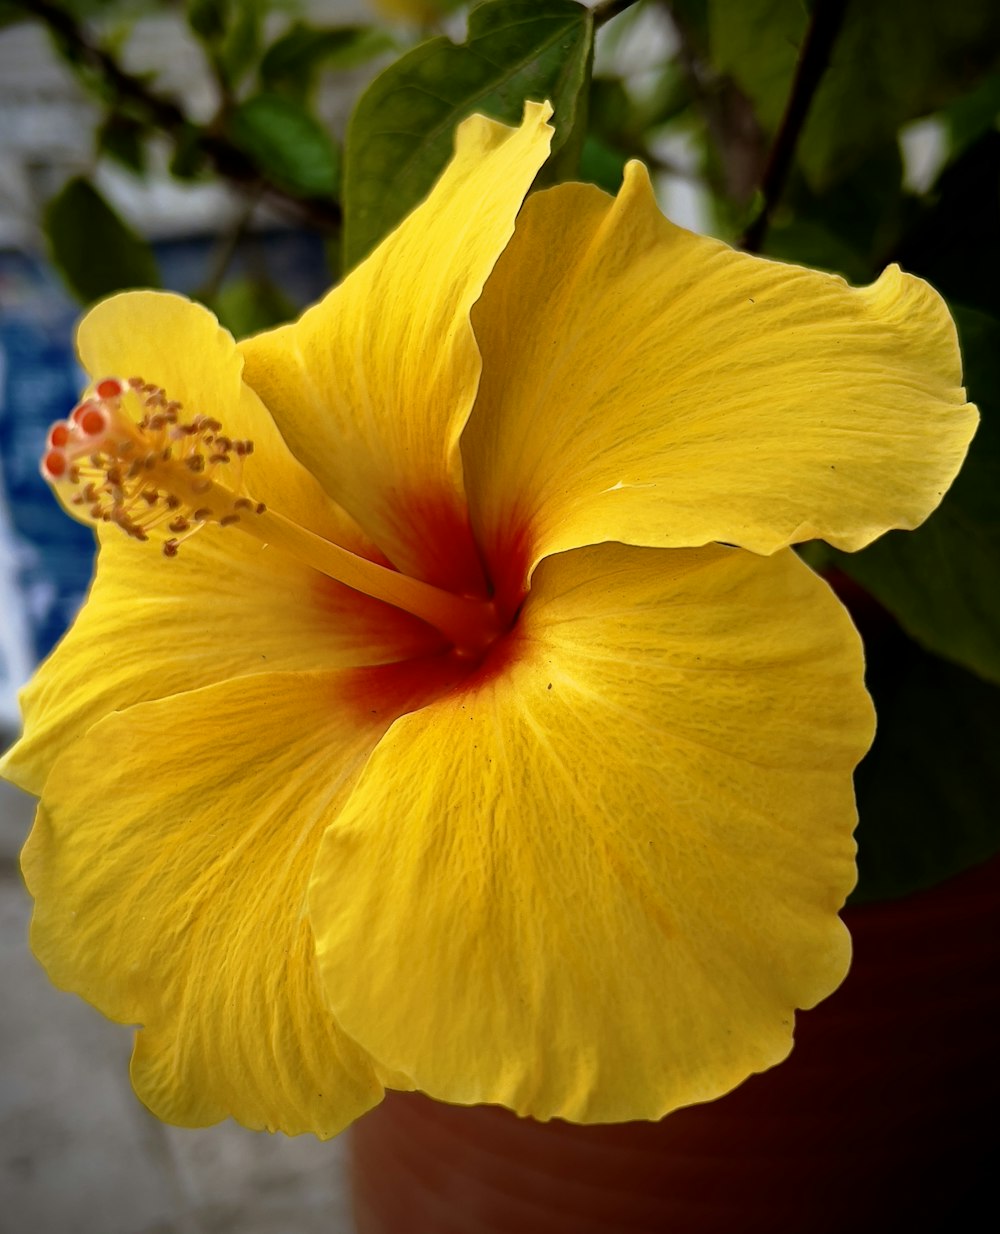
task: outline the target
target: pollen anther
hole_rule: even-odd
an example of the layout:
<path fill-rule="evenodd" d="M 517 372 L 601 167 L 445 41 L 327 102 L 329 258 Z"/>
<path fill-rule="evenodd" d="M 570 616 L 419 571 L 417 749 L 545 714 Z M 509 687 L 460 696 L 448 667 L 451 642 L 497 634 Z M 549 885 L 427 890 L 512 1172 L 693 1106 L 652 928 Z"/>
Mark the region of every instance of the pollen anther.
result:
<path fill-rule="evenodd" d="M 234 440 L 222 434 L 220 420 L 200 414 L 180 424 L 181 404 L 138 375 L 127 379 L 107 378 L 99 381 L 68 416 L 51 427 L 41 465 L 42 477 L 55 486 L 77 490 L 66 497 L 71 506 L 86 509 L 92 521 L 114 523 L 135 540 L 148 540 L 149 533 L 165 526 L 170 532 L 183 533 L 163 540 L 164 555 L 175 557 L 181 542 L 209 523 L 227 527 L 239 521 L 241 510 L 262 514 L 265 506 L 248 497 L 242 487 L 242 460 L 252 452 L 252 442 Z M 217 474 L 224 467 L 227 483 L 220 483 Z"/>

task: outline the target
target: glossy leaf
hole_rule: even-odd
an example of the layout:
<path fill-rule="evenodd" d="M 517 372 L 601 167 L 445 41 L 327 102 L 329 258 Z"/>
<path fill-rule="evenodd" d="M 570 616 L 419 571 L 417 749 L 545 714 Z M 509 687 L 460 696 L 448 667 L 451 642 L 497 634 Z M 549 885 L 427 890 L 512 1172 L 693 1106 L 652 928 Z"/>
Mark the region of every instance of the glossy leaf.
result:
<path fill-rule="evenodd" d="M 581 91 L 585 88 L 592 41 L 592 20 L 588 10 L 570 0 L 493 0 L 470 13 L 468 42 L 458 46 L 442 36 L 420 45 L 385 70 L 361 97 L 348 128 L 345 156 L 344 195 L 344 267 L 354 266 L 426 195 L 451 154 L 455 125 L 476 111 L 510 124 L 520 123 L 524 100 L 551 101 L 555 111 L 554 153 L 566 142 L 574 127 Z"/>
<path fill-rule="evenodd" d="M 235 143 L 254 160 L 264 176 L 289 189 L 308 197 L 328 197 L 336 194 L 339 169 L 338 151 L 324 128 L 307 110 L 294 100 L 274 94 L 258 94 L 237 107 L 230 118 L 230 134 Z"/>
<path fill-rule="evenodd" d="M 160 282 L 156 261 L 150 246 L 118 215 L 90 182 L 83 178 L 74 178 L 46 205 L 43 224 L 52 259 L 74 294 L 85 304 L 126 288 L 159 286 Z"/>

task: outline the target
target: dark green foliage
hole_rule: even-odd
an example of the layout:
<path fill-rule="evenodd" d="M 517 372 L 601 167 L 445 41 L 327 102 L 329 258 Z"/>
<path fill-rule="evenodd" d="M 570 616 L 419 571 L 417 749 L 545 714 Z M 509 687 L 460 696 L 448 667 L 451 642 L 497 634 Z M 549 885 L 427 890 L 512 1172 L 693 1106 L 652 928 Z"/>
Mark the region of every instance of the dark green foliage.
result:
<path fill-rule="evenodd" d="M 274 283 L 266 279 L 239 278 L 228 282 L 208 303 L 222 323 L 238 340 L 286 321 L 295 315 L 295 305 Z"/>
<path fill-rule="evenodd" d="M 910 634 L 926 647 L 1000 683 L 1000 438 L 1000 133 L 986 133 L 945 170 L 926 204 L 911 217 L 897 254 L 904 266 L 931 279 L 952 301 L 959 330 L 969 397 L 979 405 L 983 419 L 961 474 L 936 513 L 914 533 L 891 533 L 859 554 L 838 555 L 839 564 L 893 612 Z"/>
<path fill-rule="evenodd" d="M 830 68 L 819 86 L 799 145 L 799 164 L 815 186 L 829 185 L 857 167 L 870 152 L 894 137 L 902 123 L 947 105 L 1000 66 L 1000 7 L 992 0 L 961 0 L 957 3 L 942 3 L 938 0 L 856 0 L 848 5 L 843 28 L 833 50 Z M 732 76 L 753 102 L 764 129 L 774 131 L 782 115 L 810 12 L 802 0 L 709 0 L 711 56 L 715 68 Z"/>
<path fill-rule="evenodd" d="M 193 32 L 203 41 L 212 42 L 220 40 L 225 36 L 230 12 L 230 0 L 187 0 L 187 21 Z"/>
<path fill-rule="evenodd" d="M 234 143 L 253 159 L 265 176 L 307 198 L 332 196 L 336 193 L 339 173 L 339 157 L 337 149 L 324 128 L 305 107 L 293 99 L 274 94 L 258 94 L 235 108 L 229 120 L 229 130 Z"/>
<path fill-rule="evenodd" d="M 74 178 L 46 206 L 43 224 L 52 259 L 74 294 L 84 303 L 90 303 L 118 290 L 159 285 L 159 276 L 154 256 L 148 244 L 131 229 L 108 204 L 93 185 L 85 178 Z"/>
<path fill-rule="evenodd" d="M 361 97 L 351 120 L 346 143 L 343 203 L 345 269 L 354 266 L 426 195 L 452 152 L 455 125 L 475 111 L 512 124 L 520 120 L 525 99 L 550 100 L 555 108 L 555 151 L 566 142 L 574 128 L 590 57 L 592 26 L 588 11 L 570 0 L 497 0 L 475 9 L 470 15 L 468 43 L 459 46 L 442 37 L 421 44 L 385 70 Z"/>
<path fill-rule="evenodd" d="M 1000 759 L 1000 689 L 923 651 L 894 629 L 868 630 L 869 686 L 876 706 L 879 726 L 874 745 L 856 774 L 859 814 L 859 884 L 853 896 L 854 901 L 893 898 L 940 881 L 1000 851 Z"/>
<path fill-rule="evenodd" d="M 838 563 L 889 609 L 912 636 L 929 649 L 967 667 L 987 679 L 1000 683 L 1000 418 L 1000 322 L 971 310 L 955 310 L 961 331 L 969 396 L 979 402 L 982 420 L 963 469 L 938 510 L 915 532 L 891 532 L 858 554 L 836 554 Z"/>
<path fill-rule="evenodd" d="M 285 93 L 302 100 L 310 96 L 320 70 L 341 70 L 356 67 L 393 48 L 393 40 L 387 32 L 374 27 L 354 26 L 335 28 L 319 28 L 297 21 L 269 47 L 260 64 L 259 74 L 262 87 L 268 91 Z"/>
<path fill-rule="evenodd" d="M 97 131 L 96 142 L 99 152 L 107 155 L 126 168 L 138 175 L 142 175 L 146 169 L 146 139 L 149 133 L 145 126 L 118 112 L 113 112 L 105 120 Z"/>

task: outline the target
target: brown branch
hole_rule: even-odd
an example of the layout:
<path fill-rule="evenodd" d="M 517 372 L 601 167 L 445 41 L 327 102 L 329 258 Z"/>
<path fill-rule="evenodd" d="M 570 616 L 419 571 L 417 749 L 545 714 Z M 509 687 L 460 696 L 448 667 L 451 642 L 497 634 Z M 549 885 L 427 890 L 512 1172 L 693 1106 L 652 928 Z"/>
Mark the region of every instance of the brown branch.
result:
<path fill-rule="evenodd" d="M 594 5 L 591 11 L 595 29 L 599 28 L 609 21 L 635 4 L 638 0 L 600 0 L 600 2 Z"/>
<path fill-rule="evenodd" d="M 92 42 L 70 14 L 49 0 L 14 0 L 15 4 L 43 23 L 66 50 L 71 62 L 96 74 L 118 101 L 127 103 L 144 123 L 166 135 L 177 146 L 188 137 L 193 127 L 186 114 L 175 101 L 152 90 L 143 79 L 126 71 L 108 51 Z M 201 129 L 198 136 L 198 150 L 219 176 L 243 188 L 252 187 L 277 208 L 323 230 L 332 231 L 341 224 L 341 210 L 336 200 L 302 199 L 266 178 L 252 160 L 222 135 Z"/>
<path fill-rule="evenodd" d="M 742 237 L 738 246 L 749 252 L 760 252 L 774 212 L 784 190 L 800 136 L 819 85 L 829 63 L 833 47 L 841 28 L 849 0 L 816 0 L 811 19 L 800 53 L 786 107 L 768 156 L 760 186 L 762 201 L 761 209 Z"/>

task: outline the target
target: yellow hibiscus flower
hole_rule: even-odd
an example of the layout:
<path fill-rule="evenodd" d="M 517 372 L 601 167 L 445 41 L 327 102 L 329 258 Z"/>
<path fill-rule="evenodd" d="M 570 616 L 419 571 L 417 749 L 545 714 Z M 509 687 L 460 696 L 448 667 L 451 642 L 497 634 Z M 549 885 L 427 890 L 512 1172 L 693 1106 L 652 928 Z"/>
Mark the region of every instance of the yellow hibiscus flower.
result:
<path fill-rule="evenodd" d="M 3 771 L 42 800 L 23 864 L 36 903 L 32 944 L 54 981 L 138 1030 L 131 1074 L 140 1097 L 167 1121 L 203 1125 L 230 1115 L 252 1127 L 332 1135 L 379 1100 L 385 1085 L 585 1122 L 658 1118 L 678 1106 L 716 1097 L 790 1051 L 794 1012 L 829 995 L 847 971 L 850 943 L 837 913 L 854 881 L 852 770 L 873 735 L 858 637 L 840 604 L 788 545 L 815 536 L 849 550 L 927 517 L 958 469 L 977 417 L 964 400 L 955 330 L 938 295 L 893 267 L 869 288 L 741 253 L 673 226 L 658 213 L 645 169 L 631 164 L 618 197 L 575 183 L 524 197 L 549 148 L 548 108 L 529 103 L 519 129 L 474 116 L 459 127 L 454 158 L 429 196 L 365 263 L 297 322 L 236 344 L 207 311 L 172 294 L 130 293 L 99 304 L 79 326 L 79 355 L 93 382 L 74 416 L 53 428 L 44 469 L 71 512 L 99 523 L 97 579 L 75 625 L 24 693 L 25 733 Z"/>

